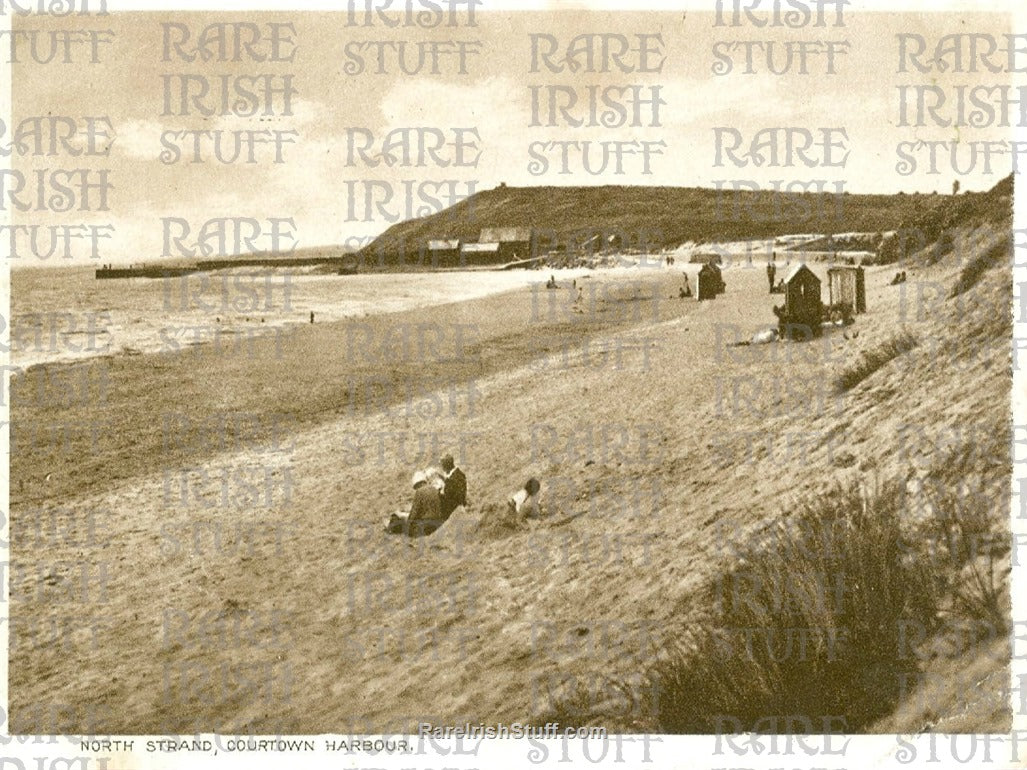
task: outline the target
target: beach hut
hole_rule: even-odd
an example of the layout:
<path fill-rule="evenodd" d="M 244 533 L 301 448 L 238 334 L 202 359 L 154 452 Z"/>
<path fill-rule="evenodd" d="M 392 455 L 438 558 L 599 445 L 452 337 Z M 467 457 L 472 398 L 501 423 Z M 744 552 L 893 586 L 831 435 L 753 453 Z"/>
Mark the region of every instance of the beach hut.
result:
<path fill-rule="evenodd" d="M 713 271 L 716 279 L 715 284 L 715 289 L 717 294 L 725 293 L 726 285 L 723 279 L 722 269 L 720 265 L 720 257 L 716 257 L 707 264 Z"/>
<path fill-rule="evenodd" d="M 829 307 L 841 310 L 849 315 L 866 312 L 865 281 L 864 269 L 860 266 L 848 265 L 828 268 Z"/>
<path fill-rule="evenodd" d="M 814 336 L 819 336 L 823 312 L 823 306 L 821 296 L 821 280 L 804 264 L 799 264 L 791 269 L 785 279 L 785 303 L 783 308 L 775 308 L 775 313 L 778 317 L 781 336 L 785 337 L 790 332 L 789 326 L 807 327 Z"/>
<path fill-rule="evenodd" d="M 722 278 L 722 274 L 719 267 L 711 262 L 702 266 L 697 277 L 697 285 L 696 296 L 697 300 L 701 300 L 712 299 L 724 291 L 724 283 Z"/>

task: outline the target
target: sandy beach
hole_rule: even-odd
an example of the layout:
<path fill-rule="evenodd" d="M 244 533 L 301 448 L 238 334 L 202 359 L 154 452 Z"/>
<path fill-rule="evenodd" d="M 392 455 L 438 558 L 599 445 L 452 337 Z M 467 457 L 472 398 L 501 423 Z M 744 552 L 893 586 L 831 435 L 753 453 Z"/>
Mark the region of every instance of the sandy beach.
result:
<path fill-rule="evenodd" d="M 39 367 L 12 384 L 14 431 L 51 424 L 99 421 L 103 429 L 71 435 L 60 449 L 23 443 L 12 455 L 11 720 L 18 732 L 193 733 L 411 732 L 418 725 L 528 720 L 548 709 L 557 694 L 579 685 L 601 697 L 606 675 L 645 687 L 640 673 L 666 642 L 702 615 L 697 592 L 729 555 L 731 539 L 782 515 L 799 496 L 857 474 L 906 475 L 937 461 L 946 426 L 912 444 L 904 425 L 932 426 L 942 412 L 1001 458 L 1009 391 L 1007 342 L 982 331 L 970 366 L 948 378 L 929 355 L 881 369 L 871 382 L 836 396 L 834 374 L 905 324 L 928 340 L 953 321 L 952 304 L 936 304 L 918 318 L 906 286 L 889 286 L 894 269 L 867 269 L 867 316 L 812 343 L 729 346 L 774 323 L 763 267 L 727 269 L 727 292 L 710 303 L 678 298 L 682 269 L 581 278 L 585 299 L 576 313 L 569 281 L 553 293 L 529 287 L 448 304 L 303 326 L 231 351 L 204 345 L 182 353 L 109 356 L 89 362 L 95 396 L 82 403 L 40 398 L 37 377 L 69 371 L 67 363 Z M 381 530 L 386 515 L 410 502 L 410 473 L 449 451 L 467 474 L 469 505 L 427 540 L 388 537 Z M 533 475 L 542 479 L 547 518 L 508 533 L 488 527 L 508 495 Z M 943 263 L 915 273 L 914 280 L 951 284 L 959 267 Z M 978 289 L 998 305 L 1007 282 L 991 273 Z M 614 730 L 632 722 L 612 706 L 607 721 Z M 1000 687 L 1001 661 L 986 669 Z M 72 704 L 54 713 L 42 705 Z"/>

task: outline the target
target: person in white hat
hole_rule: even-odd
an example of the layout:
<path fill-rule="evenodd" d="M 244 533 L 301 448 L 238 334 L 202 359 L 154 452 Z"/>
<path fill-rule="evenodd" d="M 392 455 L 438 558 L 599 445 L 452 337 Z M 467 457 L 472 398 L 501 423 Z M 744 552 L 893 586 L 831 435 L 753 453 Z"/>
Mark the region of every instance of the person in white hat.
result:
<path fill-rule="evenodd" d="M 432 534 L 441 524 L 440 503 L 440 492 L 434 485 L 428 483 L 428 475 L 422 471 L 417 471 L 413 476 L 414 495 L 410 513 L 407 519 L 408 527 L 407 533 L 412 536 Z"/>

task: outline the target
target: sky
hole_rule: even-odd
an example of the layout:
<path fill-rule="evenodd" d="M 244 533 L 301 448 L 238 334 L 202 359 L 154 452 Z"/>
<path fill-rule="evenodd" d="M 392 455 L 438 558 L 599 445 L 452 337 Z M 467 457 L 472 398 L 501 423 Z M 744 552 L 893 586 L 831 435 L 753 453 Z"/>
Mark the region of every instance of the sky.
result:
<path fill-rule="evenodd" d="M 900 86 L 910 97 L 906 123 L 915 123 L 915 87 L 938 86 L 947 101 L 937 115 L 952 119 L 958 88 L 1012 83 L 1013 75 L 970 66 L 901 71 L 899 33 L 923 35 L 930 52 L 946 33 L 990 34 L 1001 46 L 1011 24 L 1004 14 L 858 12 L 847 7 L 840 25 L 802 25 L 717 25 L 713 12 L 477 11 L 472 27 L 465 11 L 453 26 L 386 25 L 379 17 L 369 26 L 348 25 L 346 12 L 235 13 L 119 12 L 104 16 L 16 19 L 15 30 L 39 30 L 39 51 L 47 51 L 54 30 L 112 30 L 93 64 L 85 43 L 73 43 L 72 64 L 23 61 L 11 63 L 13 109 L 2 141 L 7 146 L 19 121 L 36 116 L 69 116 L 84 131 L 86 116 L 110 122 L 109 154 L 89 157 L 14 152 L 9 161 L 27 185 L 16 203 L 10 198 L 14 177 L 0 193 L 15 225 L 94 225 L 111 228 L 93 259 L 85 241 L 75 242 L 73 262 L 135 263 L 184 255 L 209 219 L 257 221 L 256 246 L 271 245 L 272 220 L 279 221 L 279 248 L 340 244 L 361 245 L 400 220 L 429 213 L 472 192 L 497 186 L 633 184 L 703 187 L 823 181 L 853 193 L 950 192 L 957 177 L 963 190 L 986 189 L 1010 172 L 1010 155 L 995 155 L 988 170 L 981 154 L 968 174 L 952 171 L 949 146 L 939 146 L 937 173 L 929 173 L 927 148 L 899 143 L 956 141 L 956 163 L 966 172 L 973 143 L 1010 139 L 1011 128 L 996 125 L 972 126 L 900 125 Z M 88 169 L 93 183 L 108 173 L 108 210 L 98 210 L 96 191 L 87 211 L 39 211 L 35 175 L 41 170 Z M 234 62 L 230 44 L 225 57 L 185 59 L 165 43 L 189 35 L 181 50 L 190 58 L 205 27 L 222 22 L 254 24 L 262 38 Z M 281 91 L 259 101 L 257 114 L 219 114 L 221 84 L 257 76 L 290 90 L 287 107 Z M 211 156 L 215 134 L 233 154 L 236 135 L 274 138 L 276 130 L 284 144 L 255 146 L 255 163 L 221 163 Z M 184 76 L 195 89 L 203 80 L 211 92 L 200 104 L 216 114 L 201 115 L 193 103 L 183 115 L 180 87 Z M 776 140 L 763 147 L 764 162 L 757 166 L 744 154 L 757 131 Z M 429 55 L 421 72 L 402 72 L 396 49 L 403 44 L 412 70 L 422 49 Z M 202 162 L 189 162 L 193 146 L 183 131 L 211 131 L 201 139 Z M 406 163 L 402 143 L 385 146 L 387 134 L 412 128 Z M 271 24 L 279 24 L 279 61 L 254 61 L 271 53 Z M 591 93 L 607 96 L 591 126 L 586 105 Z M 781 70 L 791 49 L 793 67 L 783 74 L 770 73 L 765 50 L 773 43 L 771 65 Z M 578 103 L 549 124 L 550 108 L 572 98 Z M 383 40 L 397 44 L 384 47 L 381 73 L 373 50 Z M 735 162 L 717 148 L 717 137 L 735 149 Z M 753 73 L 744 71 L 746 45 L 753 49 Z M 363 159 L 390 156 L 397 162 L 372 166 Z M 799 71 L 800 44 L 808 54 L 806 73 Z M 441 50 L 437 72 L 430 67 L 432 50 Z M 254 112 L 245 98 L 236 112 Z M 1027 67 L 1027 52 L 1015 61 Z"/>

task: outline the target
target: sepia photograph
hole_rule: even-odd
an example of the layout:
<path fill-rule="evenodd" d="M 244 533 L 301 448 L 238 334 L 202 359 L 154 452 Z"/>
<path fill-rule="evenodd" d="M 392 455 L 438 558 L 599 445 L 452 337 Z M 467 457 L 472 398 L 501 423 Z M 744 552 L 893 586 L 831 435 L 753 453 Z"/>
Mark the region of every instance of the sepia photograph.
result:
<path fill-rule="evenodd" d="M 627 764 L 638 767 L 1021 766 L 1027 751 L 1020 661 L 1027 659 L 1017 548 L 1025 544 L 1023 379 L 1027 231 L 1013 209 L 1027 153 L 1027 24 L 1012 3 L 749 0 L 667 3 L 352 0 L 307 5 L 230 3 L 221 9 L 97 0 L 0 0 L 0 215 L 4 473 L 4 769 L 218 767 L 224 762 L 398 768 Z"/>

